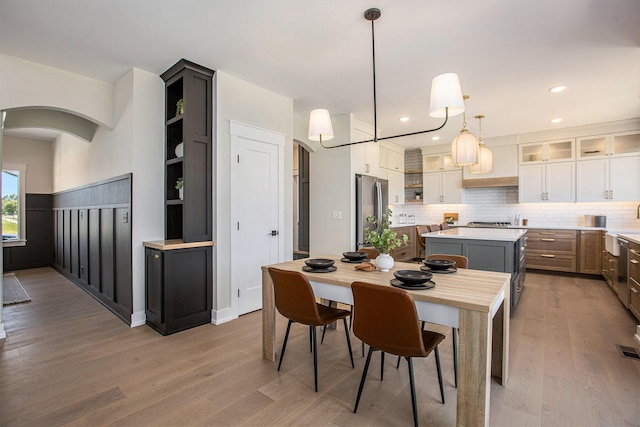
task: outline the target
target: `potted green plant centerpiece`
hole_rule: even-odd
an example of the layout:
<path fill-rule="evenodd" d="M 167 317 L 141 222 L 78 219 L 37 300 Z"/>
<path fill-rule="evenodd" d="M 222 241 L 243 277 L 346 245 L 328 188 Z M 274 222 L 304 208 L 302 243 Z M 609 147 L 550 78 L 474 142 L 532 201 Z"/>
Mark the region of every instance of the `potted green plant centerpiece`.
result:
<path fill-rule="evenodd" d="M 391 250 L 406 244 L 409 237 L 405 234 L 400 237 L 390 228 L 391 224 L 390 218 L 392 214 L 392 210 L 388 209 L 386 214 L 382 214 L 382 219 L 380 220 L 373 216 L 368 216 L 366 219 L 372 226 L 365 229 L 365 242 L 378 250 L 380 254 L 375 260 L 376 265 L 381 271 L 386 272 L 394 266 L 394 260 L 389 254 Z"/>

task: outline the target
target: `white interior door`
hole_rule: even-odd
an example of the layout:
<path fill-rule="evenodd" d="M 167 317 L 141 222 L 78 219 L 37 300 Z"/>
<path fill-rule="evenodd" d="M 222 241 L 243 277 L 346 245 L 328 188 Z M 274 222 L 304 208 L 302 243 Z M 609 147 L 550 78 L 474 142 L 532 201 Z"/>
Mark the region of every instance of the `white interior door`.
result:
<path fill-rule="evenodd" d="M 284 252 L 282 235 L 284 221 L 283 212 L 283 158 L 284 136 L 255 128 L 232 123 L 232 182 L 231 267 L 232 297 L 235 315 L 240 315 L 262 308 L 261 266 L 281 262 Z M 283 143 L 274 143 L 274 139 Z"/>

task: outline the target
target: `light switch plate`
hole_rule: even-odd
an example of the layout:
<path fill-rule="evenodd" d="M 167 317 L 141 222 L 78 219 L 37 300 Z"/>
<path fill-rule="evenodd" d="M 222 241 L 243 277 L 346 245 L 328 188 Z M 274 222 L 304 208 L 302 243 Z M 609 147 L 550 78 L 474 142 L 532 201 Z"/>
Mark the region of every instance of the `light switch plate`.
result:
<path fill-rule="evenodd" d="M 332 219 L 337 220 L 341 220 L 342 218 L 342 212 L 340 211 L 332 211 Z"/>

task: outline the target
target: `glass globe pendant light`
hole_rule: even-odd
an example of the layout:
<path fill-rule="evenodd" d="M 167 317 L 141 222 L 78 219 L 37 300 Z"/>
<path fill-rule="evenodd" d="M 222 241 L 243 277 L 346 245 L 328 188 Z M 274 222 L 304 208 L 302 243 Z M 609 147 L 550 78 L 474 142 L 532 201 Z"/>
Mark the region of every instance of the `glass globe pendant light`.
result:
<path fill-rule="evenodd" d="M 482 174 L 489 173 L 493 171 L 493 154 L 492 150 L 487 147 L 483 142 L 481 121 L 486 116 L 482 115 L 478 115 L 474 117 L 479 120 L 479 136 L 478 140 L 479 146 L 479 155 L 477 163 L 469 166 L 469 172 L 473 174 Z"/>
<path fill-rule="evenodd" d="M 468 131 L 466 124 L 466 115 L 463 111 L 463 127 L 460 132 L 460 133 L 453 141 L 451 147 L 452 161 L 457 166 L 465 166 L 472 165 L 478 162 L 479 154 L 479 146 L 478 141 L 474 134 Z M 465 101 L 470 97 L 465 94 L 464 99 Z"/>

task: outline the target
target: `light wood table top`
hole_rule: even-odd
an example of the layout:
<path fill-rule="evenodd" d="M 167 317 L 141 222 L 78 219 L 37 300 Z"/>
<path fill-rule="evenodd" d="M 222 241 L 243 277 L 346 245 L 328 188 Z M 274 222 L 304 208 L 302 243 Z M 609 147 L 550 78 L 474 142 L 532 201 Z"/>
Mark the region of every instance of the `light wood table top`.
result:
<path fill-rule="evenodd" d="M 433 288 L 426 290 L 408 290 L 415 300 L 424 301 L 482 312 L 490 312 L 495 305 L 500 303 L 504 297 L 504 289 L 509 286 L 510 277 L 509 273 L 464 269 L 458 269 L 457 273 L 447 274 L 434 273 L 432 280 L 437 285 Z M 303 272 L 309 280 L 348 287 L 355 281 L 361 281 L 373 283 L 385 286 L 390 286 L 390 280 L 395 279 L 393 272 L 399 270 L 419 270 L 421 264 L 396 262 L 391 270 L 385 273 L 378 270 L 369 272 L 354 269 L 355 264 L 341 262 L 339 256 L 328 255 L 317 257 L 335 260 L 336 271 L 328 273 Z M 274 265 L 278 268 L 293 271 L 301 271 L 306 261 L 302 259 Z"/>

